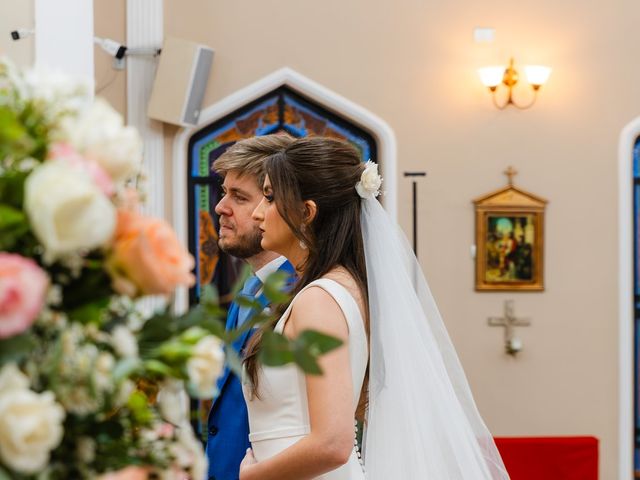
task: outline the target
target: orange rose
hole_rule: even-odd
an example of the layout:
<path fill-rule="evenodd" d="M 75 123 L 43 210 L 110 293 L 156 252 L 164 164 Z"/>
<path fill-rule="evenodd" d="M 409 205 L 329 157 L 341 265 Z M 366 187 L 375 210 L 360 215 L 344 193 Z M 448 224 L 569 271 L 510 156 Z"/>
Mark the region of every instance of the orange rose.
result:
<path fill-rule="evenodd" d="M 192 286 L 196 280 L 191 271 L 195 264 L 192 256 L 181 246 L 175 233 L 171 227 L 165 220 L 145 217 L 135 212 L 123 209 L 118 211 L 118 216 L 112 254 L 109 261 L 108 268 L 112 277 L 114 289 L 120 293 L 132 296 L 154 294 L 170 295 L 178 285 Z"/>

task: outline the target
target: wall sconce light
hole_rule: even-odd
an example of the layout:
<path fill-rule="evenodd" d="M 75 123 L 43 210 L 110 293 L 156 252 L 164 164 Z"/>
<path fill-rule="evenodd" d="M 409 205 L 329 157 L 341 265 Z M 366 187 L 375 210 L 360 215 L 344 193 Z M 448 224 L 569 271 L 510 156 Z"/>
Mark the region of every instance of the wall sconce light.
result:
<path fill-rule="evenodd" d="M 491 66 L 478 69 L 482 83 L 491 91 L 494 105 L 501 110 L 505 108 L 510 104 L 519 109 L 526 109 L 530 107 L 535 103 L 539 89 L 548 79 L 551 72 L 551 68 L 545 66 L 535 65 L 528 65 L 524 67 L 526 79 L 533 89 L 533 99 L 527 104 L 520 104 L 516 102 L 513 96 L 513 89 L 519 80 L 519 73 L 514 67 L 514 61 L 511 57 L 508 67 L 500 66 Z M 505 85 L 508 90 L 507 100 L 500 103 L 496 100 L 496 92 L 500 84 Z"/>

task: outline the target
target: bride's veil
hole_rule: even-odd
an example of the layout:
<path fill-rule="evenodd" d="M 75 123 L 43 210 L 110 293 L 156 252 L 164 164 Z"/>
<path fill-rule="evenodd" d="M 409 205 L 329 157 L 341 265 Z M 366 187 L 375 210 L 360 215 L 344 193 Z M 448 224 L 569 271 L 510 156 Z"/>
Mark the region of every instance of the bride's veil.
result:
<path fill-rule="evenodd" d="M 362 226 L 367 270 L 370 314 L 370 350 L 369 404 L 363 449 L 367 479 L 372 480 L 462 480 L 509 479 L 508 475 L 494 442 L 476 407 L 464 373 L 418 262 L 405 237 L 372 194 L 362 200 Z"/>

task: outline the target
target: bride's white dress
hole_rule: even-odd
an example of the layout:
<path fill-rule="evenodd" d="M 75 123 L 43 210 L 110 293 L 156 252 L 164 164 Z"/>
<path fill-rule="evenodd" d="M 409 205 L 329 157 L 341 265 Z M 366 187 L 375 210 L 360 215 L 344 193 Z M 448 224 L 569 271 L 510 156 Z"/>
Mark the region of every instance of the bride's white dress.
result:
<path fill-rule="evenodd" d="M 284 450 L 306 436 L 310 431 L 310 426 L 305 377 L 304 373 L 295 365 L 290 364 L 283 367 L 262 367 L 259 376 L 260 398 L 252 396 L 247 384 L 243 385 L 245 399 L 247 403 L 250 429 L 250 439 L 255 457 L 259 461 L 269 458 Z M 298 293 L 275 326 L 274 331 L 282 333 L 293 305 L 300 294 L 309 287 L 320 287 L 333 297 L 341 309 L 347 321 L 349 332 L 348 344 L 352 377 L 354 402 L 353 407 L 354 417 L 368 361 L 368 352 L 367 339 L 361 314 L 356 301 L 342 285 L 330 279 L 322 278 L 312 282 Z M 323 480 L 363 480 L 365 476 L 355 445 L 348 462 L 341 467 L 317 478 Z"/>

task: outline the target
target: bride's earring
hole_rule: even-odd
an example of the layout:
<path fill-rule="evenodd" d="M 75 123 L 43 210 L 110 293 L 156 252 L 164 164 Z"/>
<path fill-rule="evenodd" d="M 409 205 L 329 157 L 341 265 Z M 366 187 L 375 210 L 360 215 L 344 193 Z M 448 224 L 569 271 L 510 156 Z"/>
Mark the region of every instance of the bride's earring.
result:
<path fill-rule="evenodd" d="M 308 247 L 307 246 L 303 240 L 299 240 L 299 244 L 300 246 L 303 250 L 307 250 Z M 306 229 L 305 225 L 303 223 L 300 228 L 301 233 L 305 234 L 304 233 Z"/>

